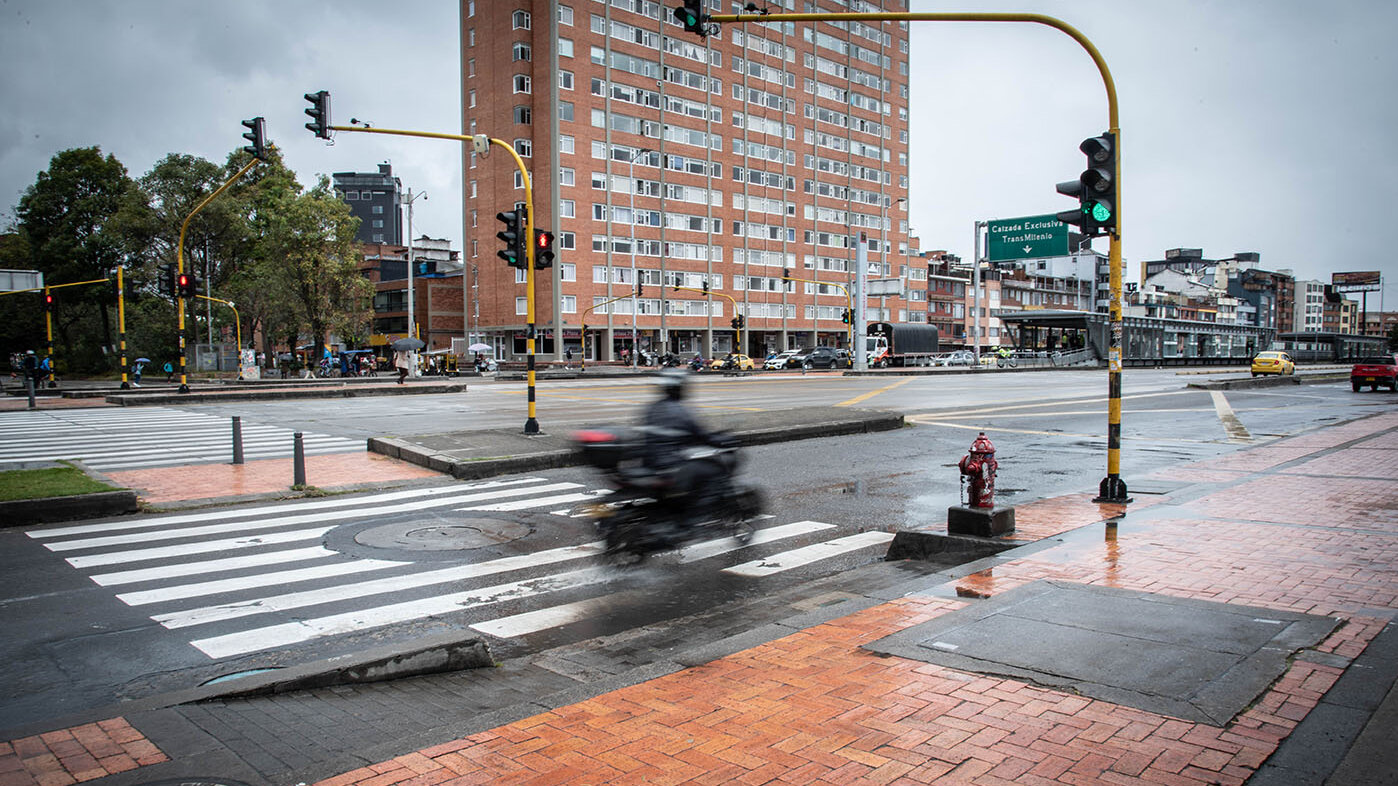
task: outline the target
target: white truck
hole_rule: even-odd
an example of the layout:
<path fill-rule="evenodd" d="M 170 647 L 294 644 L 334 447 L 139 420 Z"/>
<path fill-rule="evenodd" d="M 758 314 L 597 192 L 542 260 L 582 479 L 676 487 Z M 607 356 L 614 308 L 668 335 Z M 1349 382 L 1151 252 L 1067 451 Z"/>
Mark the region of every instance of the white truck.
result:
<path fill-rule="evenodd" d="M 890 366 L 931 366 L 938 352 L 939 338 L 937 328 L 933 325 L 918 323 L 897 323 L 875 322 L 868 325 L 866 337 L 866 357 L 869 368 L 884 368 Z"/>

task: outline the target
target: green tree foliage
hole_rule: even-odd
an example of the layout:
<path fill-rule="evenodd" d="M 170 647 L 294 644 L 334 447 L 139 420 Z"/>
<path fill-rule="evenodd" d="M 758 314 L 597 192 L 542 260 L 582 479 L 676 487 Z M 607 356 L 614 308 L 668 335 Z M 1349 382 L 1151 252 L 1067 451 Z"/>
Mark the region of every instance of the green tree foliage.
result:
<path fill-rule="evenodd" d="M 53 285 L 107 278 L 124 260 L 126 245 L 114 219 L 134 187 L 125 167 L 112 155 L 103 156 L 98 147 L 70 149 L 56 154 L 23 195 L 15 209 L 17 245 L 5 244 L 7 264 L 43 271 L 46 285 Z M 115 306 L 113 288 L 99 284 L 54 290 L 53 322 L 55 358 L 60 370 L 89 371 L 110 367 L 110 354 L 114 329 L 110 309 Z M 38 297 L 38 320 L 33 317 L 32 303 L 7 304 L 0 318 L 23 321 L 20 335 L 5 337 L 21 344 L 40 344 L 44 334 L 42 298 Z M 27 255 L 27 264 L 12 257 Z M 20 300 L 25 295 L 11 295 L 8 300 Z"/>

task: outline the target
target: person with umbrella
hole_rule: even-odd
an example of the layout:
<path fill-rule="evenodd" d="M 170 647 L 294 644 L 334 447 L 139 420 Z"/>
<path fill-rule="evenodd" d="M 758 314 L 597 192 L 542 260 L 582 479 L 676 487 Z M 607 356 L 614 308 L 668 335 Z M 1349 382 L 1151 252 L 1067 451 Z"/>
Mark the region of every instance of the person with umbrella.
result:
<path fill-rule="evenodd" d="M 151 359 L 144 357 L 137 357 L 133 363 L 131 369 L 133 377 L 133 386 L 139 388 L 142 375 L 145 364 L 149 363 Z"/>
<path fill-rule="evenodd" d="M 412 352 L 425 346 L 425 342 L 415 338 L 402 338 L 391 343 L 394 350 L 394 365 L 398 370 L 398 384 L 403 384 L 412 366 Z"/>

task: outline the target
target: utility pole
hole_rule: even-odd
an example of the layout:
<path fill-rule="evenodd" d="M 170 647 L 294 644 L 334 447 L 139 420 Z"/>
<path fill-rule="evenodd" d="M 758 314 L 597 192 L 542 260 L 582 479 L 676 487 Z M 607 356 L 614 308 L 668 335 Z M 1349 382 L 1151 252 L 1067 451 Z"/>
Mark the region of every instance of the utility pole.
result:
<path fill-rule="evenodd" d="M 413 193 L 409 187 L 406 197 L 399 197 L 407 205 L 408 211 L 407 276 L 407 296 L 408 334 L 410 338 L 418 338 L 415 321 L 415 294 L 414 289 L 415 259 L 413 243 L 413 204 L 417 198 L 427 199 L 426 192 Z M 418 377 L 417 354 L 415 350 L 411 352 L 412 362 L 412 377 Z"/>
<path fill-rule="evenodd" d="M 851 318 L 854 322 L 854 334 L 853 345 L 850 349 L 853 357 L 853 370 L 866 371 L 868 367 L 865 348 L 867 328 L 866 323 L 866 301 L 868 270 L 868 242 L 866 234 L 861 231 L 856 248 L 856 272 L 854 305 Z"/>

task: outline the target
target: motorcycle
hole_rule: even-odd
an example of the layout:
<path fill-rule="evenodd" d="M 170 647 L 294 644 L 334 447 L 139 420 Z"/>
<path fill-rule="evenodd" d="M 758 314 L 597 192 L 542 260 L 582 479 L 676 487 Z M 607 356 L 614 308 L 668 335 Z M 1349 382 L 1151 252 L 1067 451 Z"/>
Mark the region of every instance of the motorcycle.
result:
<path fill-rule="evenodd" d="M 698 372 L 702 370 L 704 366 L 703 358 L 697 355 L 689 362 L 689 366 L 693 371 Z"/>
<path fill-rule="evenodd" d="M 735 477 L 742 462 L 736 442 L 728 438 L 719 446 L 697 446 L 685 449 L 686 462 L 710 462 L 718 471 L 713 486 L 687 496 L 667 491 L 671 479 L 641 466 L 637 459 L 643 452 L 648 427 L 581 430 L 573 435 L 574 444 L 585 464 L 600 471 L 611 492 L 586 506 L 583 512 L 592 517 L 604 544 L 604 555 L 620 565 L 641 563 L 651 554 L 672 550 L 702 539 L 730 536 L 744 544 L 750 541 L 755 531 L 752 521 L 766 510 L 761 490 Z M 696 523 L 688 520 L 687 509 L 698 501 L 695 497 L 706 497 L 713 502 Z"/>

